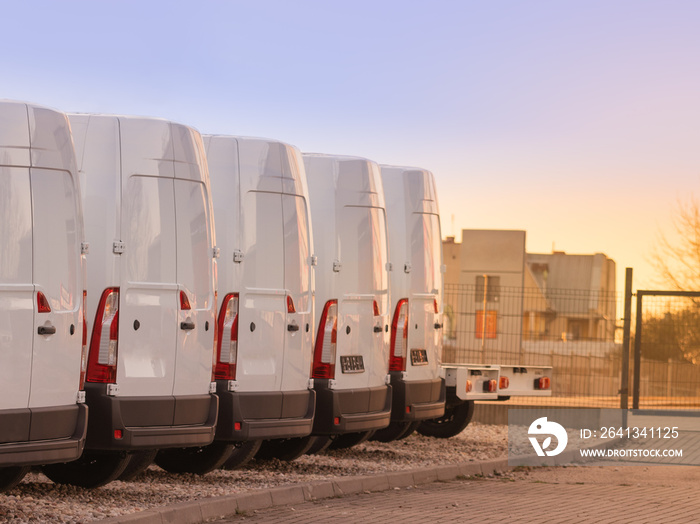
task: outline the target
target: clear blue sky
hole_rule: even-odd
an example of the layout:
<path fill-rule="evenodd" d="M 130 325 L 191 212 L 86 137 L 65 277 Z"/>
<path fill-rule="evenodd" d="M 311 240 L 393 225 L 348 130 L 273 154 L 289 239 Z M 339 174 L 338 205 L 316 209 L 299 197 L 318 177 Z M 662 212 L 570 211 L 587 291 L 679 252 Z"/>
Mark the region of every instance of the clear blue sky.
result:
<path fill-rule="evenodd" d="M 31 101 L 67 111 L 103 112 L 160 116 L 193 125 L 201 131 L 271 137 L 293 143 L 305 151 L 361 155 L 382 162 L 430 168 L 437 176 L 444 235 L 459 233 L 462 228 L 526 229 L 529 252 L 550 252 L 552 247 L 572 253 L 603 252 L 617 261 L 620 275 L 626 265 L 635 267 L 638 287 L 651 284 L 652 272 L 647 262 L 657 231 L 668 227 L 676 200 L 695 192 L 700 164 L 700 2 L 667 0 L 397 1 L 105 1 L 25 1 L 1 2 L 3 29 L 0 33 L 0 97 Z"/>

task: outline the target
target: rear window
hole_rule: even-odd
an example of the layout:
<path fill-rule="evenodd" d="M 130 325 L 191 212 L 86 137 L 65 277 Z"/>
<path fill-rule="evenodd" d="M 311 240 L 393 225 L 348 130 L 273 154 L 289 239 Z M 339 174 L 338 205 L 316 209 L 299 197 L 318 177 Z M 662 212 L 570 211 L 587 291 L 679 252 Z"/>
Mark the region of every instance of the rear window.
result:
<path fill-rule="evenodd" d="M 411 217 L 409 236 L 411 243 L 410 253 L 412 254 L 411 265 L 411 284 L 412 292 L 440 294 L 442 285 L 441 271 L 442 259 L 442 249 L 440 225 L 438 215 L 421 213 L 414 213 Z"/>
<path fill-rule="evenodd" d="M 29 170 L 25 168 L 0 167 L 0 284 L 28 284 L 32 282 L 32 232 L 31 201 L 29 177 Z"/>
<path fill-rule="evenodd" d="M 378 294 L 381 298 L 380 308 L 382 312 L 386 311 L 386 301 L 388 284 L 386 271 L 387 255 L 386 222 L 385 211 L 380 208 L 358 207 L 347 206 L 343 208 L 340 227 L 340 251 L 339 256 L 342 266 L 342 270 L 349 284 L 348 293 Z"/>

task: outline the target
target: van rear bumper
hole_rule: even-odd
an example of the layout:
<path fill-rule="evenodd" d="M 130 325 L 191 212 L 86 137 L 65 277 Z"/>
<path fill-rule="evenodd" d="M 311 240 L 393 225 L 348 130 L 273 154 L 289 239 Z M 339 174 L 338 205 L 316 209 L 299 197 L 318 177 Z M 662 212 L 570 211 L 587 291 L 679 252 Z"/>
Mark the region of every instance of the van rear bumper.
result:
<path fill-rule="evenodd" d="M 213 441 L 217 419 L 219 400 L 217 396 L 209 394 L 182 396 L 130 397 L 108 396 L 106 384 L 87 383 L 85 387 L 86 393 L 86 401 L 90 409 L 86 446 L 90 450 L 125 450 L 158 449 L 177 447 L 195 447 L 207 445 Z"/>
<path fill-rule="evenodd" d="M 426 380 L 411 381 L 403 379 L 403 372 L 390 372 L 393 397 L 391 418 L 392 422 L 403 422 L 416 421 L 437 418 L 444 415 L 446 394 L 445 385 L 445 380 L 441 378 Z"/>
<path fill-rule="evenodd" d="M 78 459 L 82 453 L 85 442 L 88 420 L 88 407 L 83 403 L 66 406 L 45 408 L 32 408 L 12 410 L 4 410 L 0 412 L 0 460 L 0 466 L 38 465 L 67 462 Z"/>
<path fill-rule="evenodd" d="M 215 436 L 215 440 L 234 441 L 302 437 L 311 433 L 314 416 L 316 395 L 313 390 L 261 392 L 248 392 L 228 391 L 228 381 L 220 379 L 217 383 L 217 394 L 220 400 L 219 417 Z"/>
<path fill-rule="evenodd" d="M 387 385 L 371 388 L 363 388 L 338 390 L 329 388 L 329 379 L 314 379 L 314 387 L 317 396 L 316 411 L 312 434 L 317 435 L 326 435 L 368 431 L 387 427 L 390 421 L 392 401 L 392 387 Z"/>

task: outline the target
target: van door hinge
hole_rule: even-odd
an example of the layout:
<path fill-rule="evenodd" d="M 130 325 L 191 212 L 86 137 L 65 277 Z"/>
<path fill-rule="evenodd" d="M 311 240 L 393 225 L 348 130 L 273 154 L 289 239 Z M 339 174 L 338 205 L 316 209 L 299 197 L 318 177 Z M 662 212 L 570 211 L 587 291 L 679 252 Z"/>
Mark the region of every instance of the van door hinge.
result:
<path fill-rule="evenodd" d="M 336 272 L 340 272 L 342 265 L 340 261 L 338 260 L 334 260 L 333 265 L 333 271 Z"/>
<path fill-rule="evenodd" d="M 107 384 L 107 395 L 110 396 L 114 396 L 118 395 L 119 391 L 119 389 L 118 384 L 112 384 Z"/>
<path fill-rule="evenodd" d="M 447 266 L 444 264 L 443 263 L 440 267 L 440 272 L 444 274 L 447 270 Z"/>
<path fill-rule="evenodd" d="M 83 390 L 77 392 L 77 394 L 76 403 L 81 404 L 85 403 L 86 399 L 86 395 L 85 391 L 81 391 Z"/>
<path fill-rule="evenodd" d="M 393 271 L 393 264 L 391 262 L 387 262 L 386 265 L 386 271 L 390 272 Z"/>
<path fill-rule="evenodd" d="M 405 263 L 404 266 L 404 272 L 406 273 L 410 273 L 412 268 L 410 263 Z"/>
<path fill-rule="evenodd" d="M 240 263 L 243 261 L 244 255 L 242 251 L 238 250 L 234 250 L 233 255 L 233 262 L 236 263 Z"/>
<path fill-rule="evenodd" d="M 125 250 L 125 243 L 120 241 L 113 243 L 113 253 L 116 254 L 123 254 Z"/>
<path fill-rule="evenodd" d="M 318 262 L 318 257 L 315 255 L 311 255 L 310 260 L 310 265 L 313 266 L 317 266 Z"/>
<path fill-rule="evenodd" d="M 220 256 L 220 248 L 216 247 L 213 247 L 213 251 L 212 255 L 214 259 L 218 259 Z"/>
<path fill-rule="evenodd" d="M 81 242 L 81 255 L 85 255 L 89 254 L 89 242 Z"/>

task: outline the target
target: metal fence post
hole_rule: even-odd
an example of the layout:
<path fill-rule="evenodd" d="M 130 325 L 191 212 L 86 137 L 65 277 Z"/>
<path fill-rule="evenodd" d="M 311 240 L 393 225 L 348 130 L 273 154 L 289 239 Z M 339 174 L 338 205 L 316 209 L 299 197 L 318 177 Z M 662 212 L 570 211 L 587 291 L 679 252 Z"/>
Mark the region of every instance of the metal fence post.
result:
<path fill-rule="evenodd" d="M 626 268 L 625 287 L 625 304 L 624 308 L 623 341 L 622 351 L 621 374 L 620 401 L 620 408 L 624 410 L 628 409 L 629 381 L 629 364 L 630 348 L 631 316 L 632 290 L 632 284 L 633 268 Z"/>
<path fill-rule="evenodd" d="M 643 303 L 644 291 L 638 291 L 637 293 L 635 339 L 634 367 L 633 402 L 633 409 L 639 409 L 640 395 L 641 365 L 641 352 L 642 330 L 642 323 Z"/>

